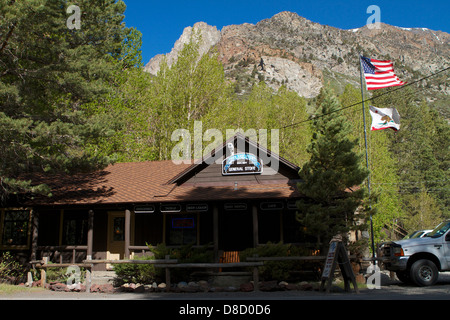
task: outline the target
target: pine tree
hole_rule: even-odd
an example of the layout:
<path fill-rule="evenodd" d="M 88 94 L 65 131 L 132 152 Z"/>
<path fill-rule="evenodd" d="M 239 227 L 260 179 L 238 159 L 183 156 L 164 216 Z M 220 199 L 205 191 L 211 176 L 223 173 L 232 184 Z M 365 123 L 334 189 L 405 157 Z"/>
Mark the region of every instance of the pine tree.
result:
<path fill-rule="evenodd" d="M 358 140 L 350 138 L 351 127 L 342 114 L 337 112 L 340 106 L 334 94 L 328 89 L 323 89 L 319 98 L 320 102 L 313 125 L 313 136 L 307 152 L 311 155 L 310 161 L 303 165 L 299 173 L 302 182 L 298 184 L 299 191 L 306 197 L 297 202 L 298 209 L 297 218 L 310 234 L 318 236 L 320 242 L 326 245 L 333 236 L 340 234 L 345 237 L 347 232 L 354 227 L 356 209 L 361 205 L 365 193 L 361 185 L 369 174 L 362 164 L 362 159 L 354 150 Z"/>
<path fill-rule="evenodd" d="M 72 2 L 80 8 L 81 29 L 68 29 L 67 22 L 70 16 L 66 11 L 69 4 L 66 0 L 32 0 L 26 1 L 0 0 L 0 198 L 4 199 L 8 193 L 19 191 L 36 191 L 33 181 L 24 180 L 23 176 L 30 173 L 65 172 L 70 173 L 101 168 L 110 162 L 109 158 L 97 153 L 94 148 L 85 148 L 86 143 L 95 141 L 107 133 L 108 125 L 104 117 L 86 113 L 82 105 L 95 102 L 100 105 L 107 94 L 114 94 L 116 72 L 126 66 L 125 62 L 137 62 L 131 55 L 124 56 L 124 39 L 132 33 L 123 23 L 125 7 L 124 1 L 106 0 L 81 0 Z M 42 186 L 41 191 L 49 191 Z"/>

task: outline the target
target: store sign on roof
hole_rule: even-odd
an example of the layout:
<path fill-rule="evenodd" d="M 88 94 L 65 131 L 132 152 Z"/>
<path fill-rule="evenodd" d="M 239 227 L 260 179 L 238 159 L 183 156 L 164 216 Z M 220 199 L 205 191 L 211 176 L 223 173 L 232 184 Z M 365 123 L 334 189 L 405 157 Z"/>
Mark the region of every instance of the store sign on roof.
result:
<path fill-rule="evenodd" d="M 252 154 L 246 153 L 237 153 L 239 154 L 234 154 L 223 160 L 222 165 L 222 175 L 227 175 L 250 174 L 261 174 L 263 171 L 263 164 L 261 159 L 256 156 Z"/>

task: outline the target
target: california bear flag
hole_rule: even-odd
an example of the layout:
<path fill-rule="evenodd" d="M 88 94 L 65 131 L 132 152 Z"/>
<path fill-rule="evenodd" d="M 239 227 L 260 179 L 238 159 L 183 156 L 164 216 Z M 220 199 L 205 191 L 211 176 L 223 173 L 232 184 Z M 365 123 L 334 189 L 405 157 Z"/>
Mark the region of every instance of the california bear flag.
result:
<path fill-rule="evenodd" d="M 400 116 L 398 112 L 395 108 L 377 108 L 369 105 L 370 112 L 372 119 L 372 123 L 371 130 L 373 131 L 386 129 L 390 128 L 396 131 L 400 130 Z"/>

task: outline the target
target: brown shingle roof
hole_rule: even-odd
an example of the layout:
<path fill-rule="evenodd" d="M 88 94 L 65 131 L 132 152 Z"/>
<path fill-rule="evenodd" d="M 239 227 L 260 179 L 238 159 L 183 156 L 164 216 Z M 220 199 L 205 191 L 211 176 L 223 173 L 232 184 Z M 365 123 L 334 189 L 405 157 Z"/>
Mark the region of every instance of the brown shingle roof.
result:
<path fill-rule="evenodd" d="M 39 182 L 48 184 L 52 189 L 52 197 L 38 198 L 34 199 L 31 204 L 48 205 L 62 205 L 113 204 L 187 201 L 265 198 L 282 198 L 295 197 L 299 195 L 294 183 L 289 183 L 277 181 L 258 184 L 250 184 L 240 183 L 236 186 L 232 185 L 226 186 L 222 185 L 218 186 L 178 185 L 168 183 L 171 179 L 190 168 L 188 164 L 176 164 L 168 160 L 160 161 L 129 163 L 119 163 L 109 166 L 101 171 L 88 174 L 80 174 L 73 176 L 64 176 L 60 175 L 42 177 Z"/>

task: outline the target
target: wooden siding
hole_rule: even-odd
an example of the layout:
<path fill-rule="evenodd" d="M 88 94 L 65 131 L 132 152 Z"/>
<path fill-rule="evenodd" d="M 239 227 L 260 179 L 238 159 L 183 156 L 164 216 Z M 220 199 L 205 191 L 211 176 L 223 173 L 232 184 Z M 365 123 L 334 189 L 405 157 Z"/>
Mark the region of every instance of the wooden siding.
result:
<path fill-rule="evenodd" d="M 268 166 L 264 166 L 263 174 L 252 174 L 230 175 L 222 175 L 222 165 L 214 163 L 204 168 L 196 173 L 184 183 L 188 184 L 223 183 L 228 184 L 236 182 L 239 183 L 261 183 L 273 181 L 282 182 L 287 182 L 290 180 L 294 180 L 298 179 L 298 174 L 292 170 L 280 165 L 278 172 L 274 172 L 274 170 Z"/>

